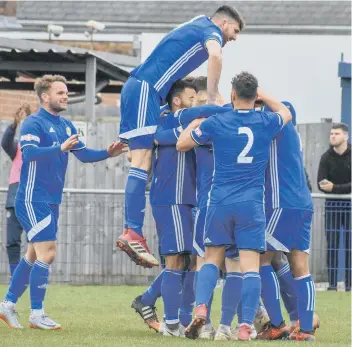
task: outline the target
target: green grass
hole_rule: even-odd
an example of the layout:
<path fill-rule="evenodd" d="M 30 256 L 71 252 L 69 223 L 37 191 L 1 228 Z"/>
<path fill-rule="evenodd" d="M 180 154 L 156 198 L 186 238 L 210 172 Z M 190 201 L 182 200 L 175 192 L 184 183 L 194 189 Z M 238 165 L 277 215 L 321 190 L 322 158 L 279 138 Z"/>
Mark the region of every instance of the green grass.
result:
<path fill-rule="evenodd" d="M 40 331 L 27 328 L 29 301 L 27 292 L 17 305 L 21 322 L 26 328 L 22 330 L 12 330 L 0 321 L 0 347 L 11 347 L 82 346 L 102 347 L 107 346 L 166 346 L 212 346 L 215 342 L 211 341 L 193 341 L 185 339 L 162 337 L 147 328 L 139 316 L 129 307 L 133 298 L 143 291 L 144 287 L 120 286 L 82 286 L 50 285 L 45 306 L 46 312 L 54 319 L 61 323 L 64 328 L 60 331 Z M 343 292 L 318 292 L 316 302 L 316 309 L 321 321 L 321 326 L 317 333 L 317 342 L 314 346 L 351 346 L 350 328 L 351 324 L 351 295 Z M 217 289 L 213 305 L 212 316 L 214 324 L 219 322 L 221 290 Z M 250 344 L 256 346 L 293 346 L 292 342 L 287 341 L 273 342 L 259 342 L 255 341 Z M 0 297 L 4 297 L 7 287 L 3 285 L 0 288 Z M 158 315 L 162 318 L 162 307 L 160 299 L 158 305 Z M 241 344 L 237 342 L 216 342 L 220 345 Z"/>

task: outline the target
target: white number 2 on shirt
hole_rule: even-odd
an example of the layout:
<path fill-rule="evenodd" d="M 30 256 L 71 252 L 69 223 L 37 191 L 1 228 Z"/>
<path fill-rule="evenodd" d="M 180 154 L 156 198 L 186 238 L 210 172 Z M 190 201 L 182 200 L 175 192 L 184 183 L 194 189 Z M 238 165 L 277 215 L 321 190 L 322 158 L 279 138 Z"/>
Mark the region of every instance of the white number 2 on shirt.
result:
<path fill-rule="evenodd" d="M 238 134 L 246 134 L 248 137 L 248 141 L 246 145 L 242 151 L 239 155 L 237 159 L 237 163 L 252 163 L 253 159 L 253 157 L 248 157 L 246 156 L 250 150 L 253 144 L 254 138 L 254 137 L 253 133 L 251 129 L 247 127 L 240 127 L 238 130 Z"/>

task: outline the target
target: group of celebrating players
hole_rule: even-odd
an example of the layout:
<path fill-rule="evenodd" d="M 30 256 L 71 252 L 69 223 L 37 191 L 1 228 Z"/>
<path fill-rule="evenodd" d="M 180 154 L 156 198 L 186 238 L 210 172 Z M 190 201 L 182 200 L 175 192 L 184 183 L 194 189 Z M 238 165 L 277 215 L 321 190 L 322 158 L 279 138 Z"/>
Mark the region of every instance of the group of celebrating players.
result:
<path fill-rule="evenodd" d="M 279 102 L 261 90 L 255 77 L 247 72 L 240 73 L 232 80 L 231 103 L 225 105 L 217 90 L 222 64 L 221 49 L 227 42 L 235 40 L 244 26 L 244 21 L 236 9 L 222 5 L 211 18 L 199 16 L 171 31 L 157 46 L 144 63 L 131 72 L 131 76 L 124 86 L 121 96 L 121 115 L 120 140 L 129 144 L 131 166 L 126 187 L 125 210 L 125 232 L 117 239 L 117 246 L 128 254 L 135 263 L 148 268 L 160 265 L 151 253 L 142 234 L 145 205 L 145 188 L 150 167 L 153 173 L 150 195 L 150 201 L 159 239 L 160 254 L 165 261 L 164 269 L 144 294 L 134 299 L 132 306 L 150 327 L 166 336 L 213 337 L 218 340 L 228 339 L 251 340 L 255 338 L 272 340 L 286 338 L 299 341 L 314 341 L 319 321 L 314 314 L 315 290 L 308 263 L 313 206 L 303 167 L 300 139 L 295 127 L 295 112 L 291 104 Z M 210 322 L 210 312 L 213 293 L 221 269 L 226 273 L 220 326 L 215 333 Z M 192 80 L 185 77 L 208 59 L 208 77 Z M 253 325 L 256 313 L 260 322 L 265 321 L 265 309 L 259 305 L 261 296 L 270 320 L 258 335 Z M 280 284 L 291 321 L 291 327 L 286 326 L 280 308 Z M 153 305 L 160 295 L 164 301 L 164 323 L 159 322 Z M 231 325 L 235 312 L 239 313 L 237 329 L 231 331 Z M 198 105 L 205 94 L 207 105 Z M 160 108 L 160 101 L 166 100 L 168 105 Z M 192 320 L 193 301 L 196 309 Z M 196 206 L 195 216 L 191 213 Z M 282 253 L 288 253 L 288 260 Z"/>
<path fill-rule="evenodd" d="M 154 138 L 150 200 L 159 240 L 159 250 L 164 262 L 163 270 L 143 294 L 134 299 L 132 305 L 149 327 L 164 335 L 221 340 L 244 340 L 255 339 L 274 340 L 288 338 L 295 340 L 314 340 L 314 330 L 320 325 L 314 313 L 314 283 L 309 273 L 308 260 L 312 203 L 304 172 L 299 136 L 295 128 L 295 110 L 289 102 L 280 103 L 259 89 L 256 77 L 243 71 L 232 80 L 231 104 L 220 106 L 202 104 L 206 95 L 206 77 L 188 78 L 175 82 L 167 96 L 167 105 L 160 110 L 161 115 Z M 222 312 L 220 324 L 216 332 L 211 323 L 210 315 L 213 293 L 220 271 L 225 272 L 225 282 L 222 295 Z M 164 322 L 160 322 L 155 312 L 155 302 L 161 295 L 164 306 Z M 281 295 L 290 316 L 290 327 L 285 325 L 280 306 Z M 307 299 L 298 296 L 299 291 L 307 287 Z M 237 312 L 238 322 L 236 329 L 230 327 Z M 191 320 L 195 300 L 196 304 L 195 317 Z M 290 265 L 284 254 L 290 252 Z M 265 308 L 258 302 L 261 295 Z M 218 95 L 218 103 L 222 103 L 222 97 Z"/>
<path fill-rule="evenodd" d="M 12 328 L 23 328 L 16 317 L 15 304 L 29 284 L 31 303 L 30 327 L 55 330 L 62 327 L 44 313 L 43 303 L 48 283 L 50 264 L 55 260 L 58 211 L 63 189 L 69 150 L 82 162 L 95 162 L 123 153 L 128 145 L 131 164 L 125 191 L 125 230 L 116 243 L 137 264 L 147 268 L 160 265 L 151 253 L 142 232 L 146 202 L 145 193 L 149 170 L 153 168 L 150 201 L 158 235 L 160 254 L 164 260 L 163 270 L 145 292 L 133 300 L 132 306 L 150 327 L 166 336 L 179 336 L 246 341 L 256 339 L 273 340 L 286 338 L 297 341 L 314 341 L 319 321 L 315 313 L 315 288 L 308 264 L 313 207 L 304 172 L 300 141 L 296 128 L 295 110 L 290 103 L 278 101 L 260 89 L 256 78 L 248 72 L 239 73 L 232 80 L 231 103 L 226 105 L 218 91 L 222 62 L 222 48 L 227 42 L 235 40 L 244 27 L 244 22 L 238 11 L 228 6 L 220 6 L 212 17 L 199 16 L 171 31 L 157 46 L 145 62 L 132 71 L 121 92 L 121 109 L 120 142 L 111 144 L 107 150 L 97 151 L 85 147 L 71 122 L 59 116 L 59 112 L 66 109 L 68 96 L 65 81 L 61 76 L 44 76 L 35 86 L 41 105 L 39 111 L 25 120 L 21 129 L 20 145 L 23 155 L 21 178 L 15 206 L 17 216 L 27 234 L 28 250 L 14 272 L 6 297 L 0 304 L 0 317 Z M 211 324 L 210 315 L 213 293 L 221 270 L 226 274 L 222 297 L 222 313 L 220 325 L 216 332 Z M 207 60 L 208 73 L 206 78 L 184 78 Z M 164 305 L 164 322 L 157 320 L 154 304 L 161 295 Z M 285 325 L 280 306 L 280 294 L 290 317 L 290 326 Z M 230 328 L 236 312 L 239 318 L 236 329 Z"/>

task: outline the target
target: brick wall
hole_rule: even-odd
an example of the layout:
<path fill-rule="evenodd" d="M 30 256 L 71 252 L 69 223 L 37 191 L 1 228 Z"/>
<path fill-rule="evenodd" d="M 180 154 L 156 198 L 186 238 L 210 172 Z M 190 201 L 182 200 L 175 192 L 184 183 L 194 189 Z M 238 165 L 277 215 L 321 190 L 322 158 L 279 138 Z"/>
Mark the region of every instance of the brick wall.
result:
<path fill-rule="evenodd" d="M 15 113 L 18 108 L 24 103 L 29 103 L 33 112 L 37 107 L 37 99 L 35 93 L 31 91 L 20 91 L 4 90 L 0 90 L 0 119 L 13 119 Z"/>
<path fill-rule="evenodd" d="M 16 16 L 16 1 L 0 1 L 0 15 L 15 16 Z"/>
<path fill-rule="evenodd" d="M 37 101 L 37 97 L 33 91 L 20 91 L 0 90 L 0 119 L 13 119 L 15 113 L 18 108 L 24 103 L 30 104 L 33 113 L 37 109 L 38 105 Z M 102 99 L 102 103 L 108 105 L 116 105 L 117 100 L 119 100 L 120 96 L 119 94 L 101 94 Z"/>

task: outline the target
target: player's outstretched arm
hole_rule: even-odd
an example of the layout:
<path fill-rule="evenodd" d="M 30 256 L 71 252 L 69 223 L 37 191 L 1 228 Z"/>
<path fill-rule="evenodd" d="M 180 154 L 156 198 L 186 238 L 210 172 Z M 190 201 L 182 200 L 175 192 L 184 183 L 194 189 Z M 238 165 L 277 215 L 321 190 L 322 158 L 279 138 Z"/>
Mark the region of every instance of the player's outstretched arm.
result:
<path fill-rule="evenodd" d="M 208 99 L 207 102 L 209 104 L 215 104 L 217 100 L 218 92 L 218 86 L 221 74 L 222 66 L 222 50 L 220 44 L 215 40 L 209 40 L 206 42 L 206 46 L 209 56 L 208 61 L 207 84 Z"/>
<path fill-rule="evenodd" d="M 155 133 L 154 143 L 157 145 L 161 146 L 165 146 L 176 145 L 178 139 L 180 134 L 180 131 L 182 131 L 182 127 L 181 126 L 170 129 L 162 130 Z"/>
<path fill-rule="evenodd" d="M 258 97 L 258 99 L 263 101 L 273 112 L 278 113 L 280 114 L 283 120 L 284 125 L 288 123 L 288 122 L 292 120 L 292 115 L 288 107 L 270 95 L 266 93 L 260 88 L 259 87 L 257 91 Z"/>
<path fill-rule="evenodd" d="M 182 131 L 177 142 L 176 146 L 177 150 L 182 152 L 186 152 L 198 145 L 193 139 L 191 135 L 191 132 L 199 126 L 204 119 L 205 118 L 199 118 L 194 120 L 188 125 L 186 129 Z"/>
<path fill-rule="evenodd" d="M 78 144 L 78 134 L 73 135 L 66 140 L 63 144 L 49 147 L 38 147 L 33 141 L 40 143 L 39 137 L 31 134 L 21 136 L 22 161 L 25 162 L 34 161 L 46 158 L 59 153 L 69 150 L 74 146 Z M 25 142 L 27 137 L 31 141 L 27 145 Z"/>
<path fill-rule="evenodd" d="M 74 150 L 73 153 L 81 162 L 86 163 L 98 162 L 106 159 L 110 157 L 115 157 L 119 155 L 128 151 L 128 145 L 121 142 L 113 142 L 107 149 L 103 150 L 98 150 L 87 148 L 86 147 L 80 150 Z"/>

